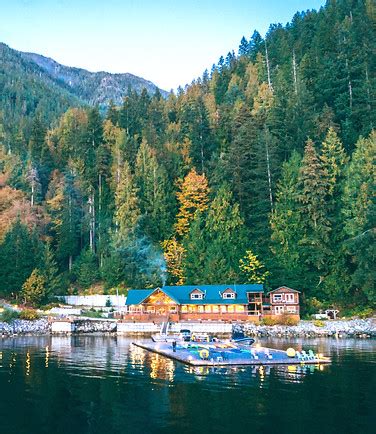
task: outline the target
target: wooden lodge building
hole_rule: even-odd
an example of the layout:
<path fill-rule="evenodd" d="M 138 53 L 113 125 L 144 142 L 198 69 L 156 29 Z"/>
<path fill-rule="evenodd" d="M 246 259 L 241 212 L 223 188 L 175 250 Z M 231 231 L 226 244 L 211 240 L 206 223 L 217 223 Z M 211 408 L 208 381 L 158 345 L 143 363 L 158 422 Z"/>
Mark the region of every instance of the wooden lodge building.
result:
<path fill-rule="evenodd" d="M 163 321 L 167 319 L 174 322 L 196 320 L 251 321 L 258 322 L 265 316 L 275 316 L 287 314 L 299 319 L 299 291 L 283 286 L 265 294 L 263 284 L 240 284 L 238 285 L 202 285 L 180 286 L 166 286 L 154 289 L 135 289 L 128 292 L 126 303 L 127 311 L 124 320 L 145 322 L 152 321 Z"/>

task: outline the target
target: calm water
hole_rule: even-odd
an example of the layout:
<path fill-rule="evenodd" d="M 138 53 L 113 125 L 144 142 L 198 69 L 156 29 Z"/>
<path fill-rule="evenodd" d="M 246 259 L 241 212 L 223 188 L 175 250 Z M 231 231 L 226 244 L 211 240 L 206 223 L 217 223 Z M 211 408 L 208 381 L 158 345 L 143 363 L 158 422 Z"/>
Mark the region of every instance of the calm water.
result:
<path fill-rule="evenodd" d="M 132 346 L 130 339 L 122 338 L 80 336 L 71 338 L 53 337 L 30 337 L 0 340 L 0 434 L 85 433 L 178 433 L 359 433 L 376 433 L 376 341 L 356 340 L 262 341 L 277 348 L 297 347 L 312 348 L 333 357 L 333 364 L 320 369 L 314 367 L 234 368 L 190 368 Z"/>

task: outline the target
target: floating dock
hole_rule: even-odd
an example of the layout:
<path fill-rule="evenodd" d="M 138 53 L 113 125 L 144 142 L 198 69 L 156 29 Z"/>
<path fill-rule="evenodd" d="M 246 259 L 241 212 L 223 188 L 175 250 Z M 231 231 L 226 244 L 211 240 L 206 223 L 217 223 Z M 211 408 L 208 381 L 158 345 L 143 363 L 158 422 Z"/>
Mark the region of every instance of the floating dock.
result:
<path fill-rule="evenodd" d="M 213 345 L 197 344 L 177 343 L 175 352 L 171 342 L 133 342 L 133 345 L 183 363 L 194 366 L 233 365 L 277 365 L 284 364 L 289 365 L 312 364 L 316 365 L 321 364 L 329 364 L 331 360 L 321 355 L 302 356 L 301 352 L 296 352 L 295 356 L 288 356 L 286 351 L 260 347 L 230 345 L 221 347 Z"/>

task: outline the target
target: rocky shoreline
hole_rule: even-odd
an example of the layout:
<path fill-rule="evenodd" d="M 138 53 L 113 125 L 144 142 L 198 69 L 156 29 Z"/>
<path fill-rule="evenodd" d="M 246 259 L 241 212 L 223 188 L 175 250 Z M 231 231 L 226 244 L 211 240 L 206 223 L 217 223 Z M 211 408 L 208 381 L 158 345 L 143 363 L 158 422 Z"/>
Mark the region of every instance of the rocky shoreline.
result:
<path fill-rule="evenodd" d="M 0 322 L 0 337 L 4 337 L 16 335 L 43 335 L 51 333 L 51 325 L 46 318 L 42 318 L 37 320 L 22 320 L 16 319 L 9 322 Z"/>
<path fill-rule="evenodd" d="M 324 321 L 320 325 L 315 325 L 315 321 L 300 321 L 298 325 L 294 326 L 281 326 L 283 325 L 267 326 L 250 324 L 244 325 L 244 332 L 248 335 L 254 337 L 278 337 L 289 338 L 298 337 L 311 338 L 324 337 L 347 338 L 376 338 L 376 318 L 370 318 L 368 319 L 334 320 Z"/>
<path fill-rule="evenodd" d="M 311 338 L 324 337 L 347 338 L 376 338 L 376 318 L 360 319 L 323 321 L 319 326 L 313 321 L 301 321 L 297 326 L 285 326 L 279 325 L 271 326 L 257 325 L 252 323 L 239 325 L 234 325 L 233 329 L 238 332 L 242 331 L 247 335 L 254 337 L 274 337 L 289 338 L 298 337 Z M 8 337 L 20 335 L 46 335 L 51 334 L 51 323 L 45 318 L 32 321 L 15 319 L 9 323 L 0 322 L 0 337 Z M 76 319 L 75 333 L 116 333 L 116 322 L 96 320 Z"/>

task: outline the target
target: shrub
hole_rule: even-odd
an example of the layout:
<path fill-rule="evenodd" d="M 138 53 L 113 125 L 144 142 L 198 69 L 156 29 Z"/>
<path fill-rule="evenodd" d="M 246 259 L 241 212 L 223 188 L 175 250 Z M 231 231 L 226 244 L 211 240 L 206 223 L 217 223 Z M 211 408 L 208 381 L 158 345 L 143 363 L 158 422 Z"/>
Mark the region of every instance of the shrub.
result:
<path fill-rule="evenodd" d="M 101 312 L 99 312 L 94 309 L 91 309 L 87 311 L 82 311 L 82 316 L 88 317 L 91 318 L 101 318 L 103 317 Z"/>
<path fill-rule="evenodd" d="M 0 317 L 1 321 L 5 322 L 9 322 L 8 323 L 15 319 L 18 319 L 19 317 L 19 313 L 15 310 L 6 308 L 1 314 Z"/>
<path fill-rule="evenodd" d="M 261 323 L 266 326 L 272 326 L 277 324 L 277 322 L 275 318 L 273 317 L 267 316 L 262 319 Z"/>
<path fill-rule="evenodd" d="M 62 304 L 64 303 L 56 302 L 53 302 L 46 304 L 40 307 L 41 310 L 46 311 L 51 309 L 55 307 L 60 307 L 61 303 Z"/>
<path fill-rule="evenodd" d="M 341 317 L 357 317 L 363 319 L 371 317 L 375 314 L 375 310 L 369 307 L 359 306 L 358 306 L 350 308 L 344 309 L 341 311 Z"/>
<path fill-rule="evenodd" d="M 325 323 L 321 320 L 314 320 L 313 323 L 316 327 L 324 327 Z"/>
<path fill-rule="evenodd" d="M 314 297 L 310 298 L 308 298 L 304 300 L 302 308 L 303 308 L 303 313 L 305 317 L 309 318 L 310 316 L 311 315 L 323 310 L 327 307 L 327 304 L 321 301 Z"/>
<path fill-rule="evenodd" d="M 39 315 L 35 310 L 31 309 L 24 309 L 26 310 L 22 310 L 19 317 L 24 320 L 34 320 L 39 319 Z"/>
<path fill-rule="evenodd" d="M 290 315 L 282 315 L 283 318 L 282 319 L 283 322 L 281 323 L 284 325 L 292 326 L 296 326 L 299 322 L 300 321 L 296 318 Z"/>
<path fill-rule="evenodd" d="M 262 324 L 267 326 L 280 325 L 294 326 L 298 324 L 299 320 L 296 318 L 290 315 L 284 314 L 281 315 L 272 317 L 267 316 L 263 318 L 262 323 Z"/>
<path fill-rule="evenodd" d="M 375 310 L 371 308 L 365 308 L 365 309 L 359 312 L 358 315 L 362 319 L 371 317 L 375 314 Z"/>

